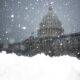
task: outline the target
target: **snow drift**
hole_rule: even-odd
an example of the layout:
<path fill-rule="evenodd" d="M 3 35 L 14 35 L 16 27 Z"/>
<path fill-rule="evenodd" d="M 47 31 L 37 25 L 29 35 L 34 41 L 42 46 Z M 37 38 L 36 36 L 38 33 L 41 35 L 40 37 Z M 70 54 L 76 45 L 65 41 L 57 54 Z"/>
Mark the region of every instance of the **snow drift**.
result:
<path fill-rule="evenodd" d="M 44 54 L 33 56 L 35 57 L 26 57 L 20 56 L 20 57 L 15 55 L 14 53 L 12 54 L 6 54 L 6 52 L 2 51 L 2 53 L 0 53 L 0 80 L 80 80 L 80 61 L 76 58 L 68 56 L 52 57 L 51 59 L 49 56 L 45 56 Z"/>

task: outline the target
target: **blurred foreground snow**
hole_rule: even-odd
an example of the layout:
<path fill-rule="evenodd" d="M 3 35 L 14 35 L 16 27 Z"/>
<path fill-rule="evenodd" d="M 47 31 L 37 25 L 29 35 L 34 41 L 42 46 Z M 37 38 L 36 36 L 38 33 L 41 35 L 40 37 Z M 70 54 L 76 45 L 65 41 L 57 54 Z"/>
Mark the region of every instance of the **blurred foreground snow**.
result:
<path fill-rule="evenodd" d="M 45 56 L 44 54 L 33 56 L 35 57 L 28 57 L 20 56 L 20 57 L 15 55 L 14 53 L 12 54 L 6 54 L 6 52 L 2 51 L 4 52 L 0 53 L 0 80 L 80 80 L 80 61 L 76 58 L 68 56 L 52 57 L 52 58 L 48 56 Z"/>

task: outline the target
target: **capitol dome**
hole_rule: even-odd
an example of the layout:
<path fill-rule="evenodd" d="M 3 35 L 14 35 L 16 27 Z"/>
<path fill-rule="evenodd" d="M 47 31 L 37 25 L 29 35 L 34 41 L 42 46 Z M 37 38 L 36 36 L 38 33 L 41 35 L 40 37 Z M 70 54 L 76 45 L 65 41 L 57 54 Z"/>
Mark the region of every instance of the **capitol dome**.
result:
<path fill-rule="evenodd" d="M 38 34 L 37 32 L 38 37 L 46 37 L 53 36 L 51 37 L 55 36 L 59 36 L 63 34 L 64 33 L 64 29 L 62 28 L 62 24 L 55 13 L 54 14 L 53 9 L 51 5 L 50 4 L 48 11 L 48 12 L 43 18 L 41 23 L 40 24 L 40 28 L 38 30 Z"/>

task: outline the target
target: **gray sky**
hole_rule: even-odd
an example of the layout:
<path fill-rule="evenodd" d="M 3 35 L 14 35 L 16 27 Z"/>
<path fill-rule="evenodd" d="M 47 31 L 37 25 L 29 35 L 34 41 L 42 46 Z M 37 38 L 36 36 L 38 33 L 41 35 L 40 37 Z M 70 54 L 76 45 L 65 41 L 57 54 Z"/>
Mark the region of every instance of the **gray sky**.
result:
<path fill-rule="evenodd" d="M 64 28 L 65 32 L 65 34 L 73 33 L 75 32 L 79 32 L 80 30 L 80 18 L 79 20 L 80 16 L 80 0 L 0 0 L 0 42 L 6 42 L 11 40 L 12 41 L 19 42 L 19 41 L 27 39 L 31 34 L 33 32 L 37 33 L 36 32 L 39 27 L 39 23 L 40 23 L 44 15 L 47 14 L 49 5 L 47 4 L 51 3 L 53 7 L 53 9 L 56 14 L 59 18 L 62 23 L 62 27 Z"/>

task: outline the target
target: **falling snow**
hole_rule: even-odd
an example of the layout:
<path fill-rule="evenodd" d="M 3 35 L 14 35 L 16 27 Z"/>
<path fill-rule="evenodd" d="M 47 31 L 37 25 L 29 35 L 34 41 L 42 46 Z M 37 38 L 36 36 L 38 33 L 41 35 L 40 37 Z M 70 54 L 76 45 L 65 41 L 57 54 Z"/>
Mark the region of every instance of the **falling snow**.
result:
<path fill-rule="evenodd" d="M 23 30 L 28 29 L 26 27 L 22 27 Z"/>
<path fill-rule="evenodd" d="M 6 39 L 6 37 L 12 37 L 14 38 L 16 42 L 21 41 L 22 38 L 24 40 L 29 37 L 34 30 L 36 34 L 37 28 L 39 28 L 39 24 L 42 19 L 43 16 L 47 13 L 47 9 L 50 3 L 53 7 L 54 13 L 55 11 L 61 21 L 63 25 L 64 30 L 65 28 L 65 33 L 79 32 L 80 30 L 80 26 L 79 28 L 80 22 L 80 18 L 79 20 L 80 12 L 79 5 L 80 1 L 78 0 L 58 0 L 60 1 L 54 0 L 31 0 L 33 1 L 29 0 L 23 0 L 25 1 L 19 0 L 14 0 L 8 1 L 10 0 L 5 0 L 1 2 L 0 3 L 0 14 L 1 12 L 0 18 L 1 16 L 0 21 L 1 21 L 0 24 L 1 29 L 0 31 L 0 35 L 1 33 L 0 37 L 2 41 L 3 42 L 7 42 Z M 23 34 L 23 29 L 24 31 L 24 37 Z M 22 26 L 26 26 L 26 27 L 22 27 Z M 76 28 L 74 26 L 75 24 Z M 27 29 L 25 28 L 27 27 Z M 7 28 L 7 32 L 6 30 Z M 4 37 L 1 37 L 2 36 Z"/>
<path fill-rule="evenodd" d="M 14 18 L 14 15 L 12 13 L 11 18 Z"/>

